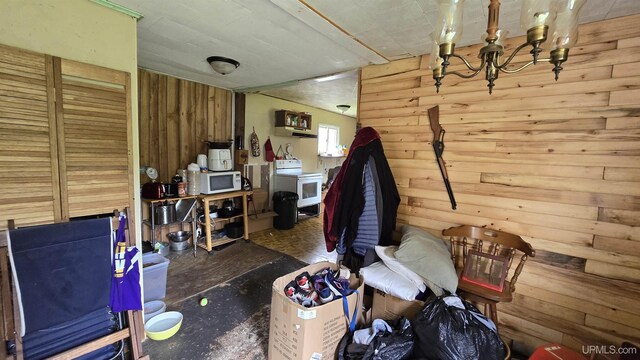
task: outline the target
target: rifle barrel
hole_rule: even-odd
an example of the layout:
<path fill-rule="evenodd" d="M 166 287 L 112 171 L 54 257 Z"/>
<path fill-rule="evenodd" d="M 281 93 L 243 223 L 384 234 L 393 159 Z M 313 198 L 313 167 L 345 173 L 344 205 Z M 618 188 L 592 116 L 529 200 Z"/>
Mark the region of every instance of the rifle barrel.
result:
<path fill-rule="evenodd" d="M 451 204 L 453 210 L 456 210 L 457 205 L 454 196 L 450 183 L 448 179 L 444 179 L 444 181 L 449 197 Z"/>
<path fill-rule="evenodd" d="M 455 210 L 457 205 L 454 196 L 448 177 L 446 173 L 446 169 L 444 167 L 444 162 L 441 157 L 438 157 L 437 159 L 440 171 L 450 200 L 451 204 L 453 210 Z"/>

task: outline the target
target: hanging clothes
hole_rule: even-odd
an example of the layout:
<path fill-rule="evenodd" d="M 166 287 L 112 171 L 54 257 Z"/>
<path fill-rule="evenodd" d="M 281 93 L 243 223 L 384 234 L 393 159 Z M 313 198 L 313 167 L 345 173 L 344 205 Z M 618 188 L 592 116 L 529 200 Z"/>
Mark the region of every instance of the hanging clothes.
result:
<path fill-rule="evenodd" d="M 110 304 L 112 311 L 117 312 L 129 310 L 142 310 L 140 282 L 139 260 L 141 259 L 141 255 L 139 251 L 136 247 L 131 247 L 127 248 L 125 232 L 126 216 L 121 216 L 115 241 L 112 266 L 112 282 Z"/>
<path fill-rule="evenodd" d="M 270 138 L 269 136 L 265 143 L 265 160 L 268 162 L 273 162 L 275 158 L 275 154 L 273 150 L 272 144 L 271 143 Z"/>
<path fill-rule="evenodd" d="M 365 256 L 367 250 L 373 250 L 378 243 L 380 236 L 378 224 L 378 210 L 376 204 L 376 187 L 374 181 L 372 169 L 369 160 L 365 165 L 363 173 L 363 185 L 362 189 L 364 200 L 363 210 L 359 218 L 355 239 L 353 241 L 353 246 L 355 253 L 361 256 Z"/>
<path fill-rule="evenodd" d="M 364 261 L 364 257 L 356 253 L 354 248 L 354 241 L 357 237 L 361 216 L 365 207 L 373 207 L 375 213 L 378 217 L 379 236 L 377 245 L 390 245 L 392 241 L 392 232 L 395 228 L 398 207 L 400 200 L 394 178 L 385 156 L 379 134 L 372 127 L 366 127 L 359 130 L 350 148 L 349 154 L 328 191 L 324 201 L 325 205 L 323 227 L 327 251 L 332 252 L 336 247 L 338 239 L 344 242 L 344 249 L 346 249 L 345 264 L 350 267 L 353 271 L 357 271 Z M 369 162 L 375 190 L 380 189 L 375 195 L 375 201 L 365 201 L 363 177 L 365 173 L 365 166 Z"/>

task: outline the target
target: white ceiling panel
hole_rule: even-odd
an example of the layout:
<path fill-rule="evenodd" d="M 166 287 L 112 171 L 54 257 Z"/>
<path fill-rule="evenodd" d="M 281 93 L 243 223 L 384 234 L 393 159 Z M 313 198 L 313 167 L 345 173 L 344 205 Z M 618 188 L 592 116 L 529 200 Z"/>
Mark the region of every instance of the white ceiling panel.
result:
<path fill-rule="evenodd" d="M 636 13 L 640 10 L 637 9 L 640 7 L 640 0 L 619 0 L 613 1 L 609 0 L 608 2 L 613 2 L 613 3 L 606 15 L 607 19 L 624 16 Z M 584 6 L 593 5 L 588 3 L 588 4 Z"/>
<path fill-rule="evenodd" d="M 314 98 L 314 102 L 312 106 L 333 112 L 342 113 L 335 105 L 343 104 L 351 106 L 350 110 L 345 111 L 344 115 L 355 117 L 357 108 L 357 89 L 358 71 L 350 71 L 339 75 L 337 79 L 329 81 L 303 80 L 285 87 L 278 87 L 261 91 L 262 94 L 303 104 L 308 104 L 308 99 Z"/>
<path fill-rule="evenodd" d="M 138 60 L 141 67 L 187 79 L 235 90 L 250 89 L 274 96 L 338 112 L 334 105 L 345 103 L 353 106 L 348 112 L 355 115 L 357 76 L 343 76 L 338 80 L 321 83 L 301 80 L 351 71 L 365 65 L 424 54 L 430 52 L 429 33 L 436 30 L 438 9 L 437 0 L 190 0 L 186 1 L 164 0 L 111 0 L 145 15 L 138 23 Z M 580 22 L 583 23 L 640 13 L 640 0 L 588 0 L 581 14 Z M 463 37 L 456 45 L 461 46 L 480 43 L 486 27 L 489 0 L 465 0 Z M 509 37 L 523 35 L 519 22 L 522 0 L 501 0 L 500 15 L 500 27 L 509 31 Z M 210 68 L 205 59 L 213 55 L 229 57 L 240 62 L 240 67 L 230 75 L 219 75 Z"/>
<path fill-rule="evenodd" d="M 244 0 L 191 1 L 187 2 L 142 0 L 119 0 L 118 3 L 145 14 L 139 23 L 139 51 L 138 55 L 140 66 L 154 70 L 176 75 L 230 89 L 271 84 L 306 78 L 358 68 L 369 61 L 355 51 L 336 45 L 335 41 L 268 1 Z M 240 68 L 232 74 L 225 76 L 214 73 L 207 65 L 205 58 L 212 55 L 230 57 L 240 62 Z M 183 65 L 172 71 L 178 62 Z"/>

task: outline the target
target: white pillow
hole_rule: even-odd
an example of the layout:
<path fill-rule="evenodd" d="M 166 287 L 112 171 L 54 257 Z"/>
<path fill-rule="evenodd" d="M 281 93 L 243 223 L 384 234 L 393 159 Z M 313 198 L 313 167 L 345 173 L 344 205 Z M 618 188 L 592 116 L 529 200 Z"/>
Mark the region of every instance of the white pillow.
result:
<path fill-rule="evenodd" d="M 428 287 L 438 296 L 444 293 L 443 289 L 447 290 L 452 293 L 455 293 L 458 283 L 458 277 L 448 248 L 445 242 L 441 239 L 419 228 L 413 226 L 405 225 L 402 229 L 403 234 L 399 248 L 395 255 L 398 261 L 411 270 L 423 278 Z"/>
<path fill-rule="evenodd" d="M 360 274 L 364 276 L 365 284 L 369 285 L 386 293 L 404 300 L 412 301 L 421 292 L 412 282 L 388 268 L 383 262 L 379 261 L 360 269 Z"/>
<path fill-rule="evenodd" d="M 402 276 L 413 283 L 420 291 L 424 292 L 426 289 L 426 285 L 421 277 L 398 261 L 395 256 L 395 252 L 398 250 L 398 246 L 389 246 L 385 247 L 381 246 L 375 246 L 375 250 L 377 254 L 388 268 L 395 272 L 400 276 Z"/>

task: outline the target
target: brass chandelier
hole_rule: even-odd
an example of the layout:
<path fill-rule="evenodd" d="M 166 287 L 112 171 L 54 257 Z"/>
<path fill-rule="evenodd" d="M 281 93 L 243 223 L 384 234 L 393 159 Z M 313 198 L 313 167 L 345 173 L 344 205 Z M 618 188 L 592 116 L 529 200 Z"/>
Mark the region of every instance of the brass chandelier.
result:
<path fill-rule="evenodd" d="M 519 46 L 503 61 L 504 49 L 503 42 L 506 38 L 506 32 L 498 28 L 500 1 L 490 0 L 488 21 L 485 38 L 486 45 L 480 49 L 478 56 L 481 62 L 477 67 L 472 66 L 467 59 L 455 53 L 455 43 L 460 39 L 462 32 L 462 18 L 464 0 L 439 0 L 441 26 L 438 32 L 432 34 L 432 47 L 430 66 L 432 70 L 437 93 L 442 83 L 441 80 L 447 75 L 452 74 L 464 78 L 471 78 L 477 75 L 484 69 L 490 95 L 500 72 L 515 73 L 541 61 L 548 61 L 554 65 L 553 71 L 557 80 L 563 64 L 568 58 L 570 48 L 576 44 L 578 36 L 578 13 L 587 0 L 523 0 L 521 12 L 521 28 L 527 32 L 526 42 Z M 508 67 L 520 50 L 531 45 L 532 60 L 518 67 Z M 447 71 L 452 57 L 460 59 L 470 72 Z M 550 51 L 548 58 L 539 58 L 543 48 Z"/>

